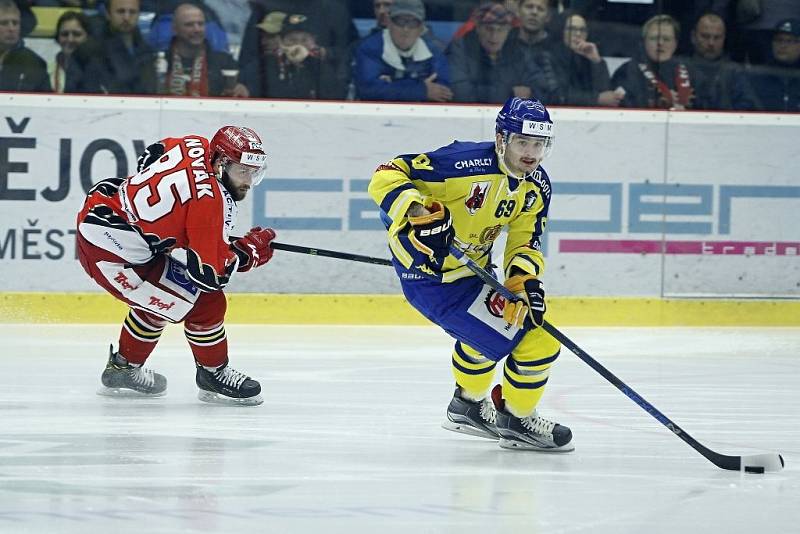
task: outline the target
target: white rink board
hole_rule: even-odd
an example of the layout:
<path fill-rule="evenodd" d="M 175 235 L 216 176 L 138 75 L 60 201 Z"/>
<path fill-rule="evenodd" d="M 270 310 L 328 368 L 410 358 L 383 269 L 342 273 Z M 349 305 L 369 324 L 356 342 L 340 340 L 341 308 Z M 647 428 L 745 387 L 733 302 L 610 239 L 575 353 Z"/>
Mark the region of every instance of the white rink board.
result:
<path fill-rule="evenodd" d="M 4 119 L 0 123 L 0 278 L 3 291 L 96 291 L 74 258 L 74 217 L 91 182 L 133 170 L 138 150 L 160 137 L 192 134 L 210 135 L 223 124 L 251 125 L 261 133 L 271 156 L 269 178 L 242 204 L 239 232 L 257 224 L 276 227 L 280 241 L 388 258 L 376 208 L 366 193 L 366 184 L 376 166 L 398 154 L 432 150 L 454 140 L 491 140 L 496 107 L 393 104 L 282 102 L 62 96 L 0 95 Z M 546 242 L 548 288 L 552 295 L 626 296 L 800 296 L 800 180 L 796 167 L 800 118 L 792 116 L 555 109 L 557 146 L 546 166 L 555 187 Z M 229 289 L 244 292 L 357 293 L 395 293 L 400 290 L 391 269 L 280 252 L 268 267 L 233 280 Z"/>

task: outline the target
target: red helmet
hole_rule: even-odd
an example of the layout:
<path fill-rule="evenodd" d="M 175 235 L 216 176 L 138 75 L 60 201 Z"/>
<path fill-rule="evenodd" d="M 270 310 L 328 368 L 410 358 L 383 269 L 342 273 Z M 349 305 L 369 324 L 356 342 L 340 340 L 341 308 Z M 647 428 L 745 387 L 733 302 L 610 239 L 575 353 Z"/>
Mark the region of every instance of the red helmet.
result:
<path fill-rule="evenodd" d="M 255 131 L 247 127 L 229 126 L 224 126 L 216 132 L 210 142 L 211 161 L 213 162 L 222 155 L 230 161 L 256 170 L 253 185 L 261 181 L 266 171 L 267 157 L 260 138 Z"/>

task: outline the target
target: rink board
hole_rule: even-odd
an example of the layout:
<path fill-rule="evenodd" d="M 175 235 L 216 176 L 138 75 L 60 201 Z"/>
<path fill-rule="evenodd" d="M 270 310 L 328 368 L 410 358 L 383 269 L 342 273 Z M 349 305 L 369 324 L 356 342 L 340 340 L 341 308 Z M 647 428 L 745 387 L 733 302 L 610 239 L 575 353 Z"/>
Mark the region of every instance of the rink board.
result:
<path fill-rule="evenodd" d="M 554 297 L 548 300 L 547 320 L 557 325 L 585 326 L 800 326 L 800 300 L 771 300 L 596 298 Z M 417 325 L 431 324 L 408 304 L 401 295 L 371 295 L 245 294 L 228 294 L 227 323 L 242 324 Z M 126 306 L 108 295 L 96 293 L 0 293 L 0 323 L 120 323 L 128 312 Z"/>
<path fill-rule="evenodd" d="M 1 292 L 97 292 L 74 258 L 74 219 L 87 189 L 99 179 L 131 173 L 144 145 L 162 137 L 197 133 L 210 136 L 222 124 L 247 124 L 260 131 L 270 154 L 269 177 L 241 206 L 238 233 L 253 225 L 274 226 L 282 242 L 383 257 L 389 256 L 377 210 L 365 190 L 375 166 L 398 154 L 430 150 L 453 141 L 492 139 L 496 107 L 357 103 L 294 102 L 23 95 L 0 95 L 4 118 L 0 125 L 0 288 Z M 543 245 L 548 262 L 544 277 L 550 295 L 560 297 L 717 298 L 800 297 L 800 186 L 796 165 L 800 117 L 785 115 L 560 109 L 553 109 L 557 142 L 546 167 L 552 178 L 554 194 Z M 279 252 L 267 267 L 233 279 L 228 289 L 237 293 L 399 295 L 395 274 L 388 268 Z"/>

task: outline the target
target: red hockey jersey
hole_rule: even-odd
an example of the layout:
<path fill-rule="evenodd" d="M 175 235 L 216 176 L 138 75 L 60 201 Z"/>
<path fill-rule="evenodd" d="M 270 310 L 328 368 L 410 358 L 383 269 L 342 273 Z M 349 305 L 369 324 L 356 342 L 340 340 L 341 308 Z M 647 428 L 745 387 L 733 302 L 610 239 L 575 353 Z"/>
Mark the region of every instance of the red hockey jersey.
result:
<path fill-rule="evenodd" d="M 167 138 L 149 147 L 145 158 L 140 159 L 140 171 L 125 179 L 110 179 L 97 183 L 90 192 L 78 217 L 79 232 L 90 242 L 130 264 L 139 265 L 152 260 L 155 256 L 178 248 L 186 250 L 187 275 L 203 291 L 214 291 L 224 286 L 238 262 L 229 245 L 229 234 L 235 221 L 236 209 L 235 201 L 214 176 L 210 161 L 209 141 L 201 136 L 188 136 L 181 138 Z"/>

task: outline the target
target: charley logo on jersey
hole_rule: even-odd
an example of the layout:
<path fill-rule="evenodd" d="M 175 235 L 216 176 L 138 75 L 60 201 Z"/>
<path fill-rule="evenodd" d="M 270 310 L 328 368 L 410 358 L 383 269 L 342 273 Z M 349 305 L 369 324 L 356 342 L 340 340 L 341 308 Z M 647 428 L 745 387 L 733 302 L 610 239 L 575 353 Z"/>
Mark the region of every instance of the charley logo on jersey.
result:
<path fill-rule="evenodd" d="M 489 157 L 490 158 L 478 158 L 466 160 L 459 160 L 454 164 L 454 168 L 458 170 L 462 170 L 474 168 L 490 167 L 493 163 L 493 158 Z"/>
<path fill-rule="evenodd" d="M 491 181 L 484 181 L 480 182 L 474 182 L 471 187 L 471 192 L 465 203 L 467 210 L 470 215 L 474 215 L 485 203 L 486 196 L 491 185 Z"/>

